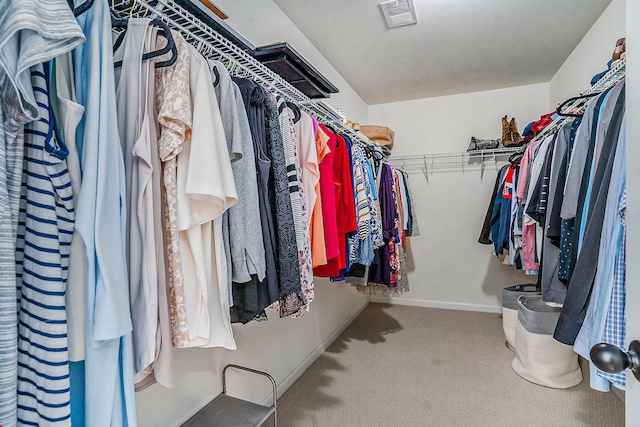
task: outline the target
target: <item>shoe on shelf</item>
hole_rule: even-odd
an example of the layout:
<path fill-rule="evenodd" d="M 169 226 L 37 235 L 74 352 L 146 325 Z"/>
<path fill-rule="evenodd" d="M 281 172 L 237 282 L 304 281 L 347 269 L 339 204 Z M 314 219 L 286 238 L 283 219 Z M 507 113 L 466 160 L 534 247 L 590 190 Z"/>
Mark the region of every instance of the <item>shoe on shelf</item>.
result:
<path fill-rule="evenodd" d="M 516 123 L 515 118 L 511 118 L 509 121 L 506 115 L 502 120 L 503 134 L 502 143 L 504 147 L 521 146 L 523 143 L 523 139 L 518 131 Z"/>
<path fill-rule="evenodd" d="M 621 54 L 626 51 L 626 39 L 624 38 L 620 38 L 616 43 L 613 54 L 612 55 L 612 61 L 615 61 L 621 58 Z"/>
<path fill-rule="evenodd" d="M 512 137 L 513 142 L 514 140 L 514 145 L 518 146 L 522 145 L 523 141 L 523 139 L 518 131 L 517 126 L 515 119 L 515 118 L 512 117 L 510 123 L 510 129 Z"/>
<path fill-rule="evenodd" d="M 626 57 L 626 38 L 620 38 L 616 43 L 612 56 L 612 60 L 610 68 L 616 67 L 620 62 L 620 61 Z"/>
<path fill-rule="evenodd" d="M 499 148 L 501 142 L 501 138 L 495 139 L 483 139 L 477 138 L 472 136 L 469 146 L 467 149 L 468 152 L 472 151 L 483 150 L 489 150 Z"/>
<path fill-rule="evenodd" d="M 509 123 L 508 118 L 506 115 L 502 118 L 502 142 L 504 147 L 509 146 L 514 144 L 511 133 L 510 121 Z"/>

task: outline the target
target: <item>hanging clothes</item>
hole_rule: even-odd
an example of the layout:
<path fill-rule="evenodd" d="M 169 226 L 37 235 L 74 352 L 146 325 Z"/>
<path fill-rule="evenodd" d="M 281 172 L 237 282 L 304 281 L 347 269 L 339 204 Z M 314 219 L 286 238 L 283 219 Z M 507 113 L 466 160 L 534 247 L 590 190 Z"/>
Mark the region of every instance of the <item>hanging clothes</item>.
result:
<path fill-rule="evenodd" d="M 158 268 L 155 251 L 156 244 L 154 229 L 152 179 L 153 170 L 151 162 L 149 119 L 145 113 L 149 62 L 141 60 L 145 49 L 146 34 L 151 20 L 146 18 L 130 18 L 123 42 L 114 54 L 114 60 L 122 60 L 122 66 L 115 69 L 116 101 L 119 132 L 125 168 L 127 208 L 126 252 L 128 265 L 130 298 L 133 332 L 135 371 L 135 380 L 138 384 L 150 374 L 156 351 L 156 334 L 158 330 Z"/>
<path fill-rule="evenodd" d="M 393 189 L 394 183 L 393 171 L 390 165 L 384 163 L 380 173 L 381 177 L 379 194 L 385 245 L 378 249 L 377 248 L 376 259 L 372 264 L 369 273 L 369 281 L 375 283 L 383 284 L 390 287 L 396 286 L 397 280 L 397 272 L 395 259 L 396 255 L 395 249 L 396 239 L 398 235 L 398 226 L 396 206 Z"/>
<path fill-rule="evenodd" d="M 365 157 L 364 167 L 368 181 L 365 177 L 365 188 L 367 192 L 369 202 L 370 210 L 372 214 L 371 221 L 371 229 L 373 249 L 381 248 L 384 244 L 382 216 L 378 194 L 375 172 L 374 171 L 374 166 L 367 160 L 369 159 Z"/>
<path fill-rule="evenodd" d="M 354 284 L 360 292 L 366 292 L 368 283 L 368 273 L 369 267 L 375 258 L 375 250 L 385 244 L 383 242 L 379 208 L 377 200 L 376 183 L 373 174 L 373 170 L 368 158 L 356 147 L 354 154 L 354 161 L 357 162 L 357 157 L 362 153 L 360 165 L 363 173 L 363 182 L 369 215 L 368 232 L 370 236 L 370 245 L 368 245 L 369 239 L 359 240 L 362 232 L 350 237 L 350 246 L 352 259 L 348 270 L 345 275 L 346 282 Z M 354 167 L 354 192 L 357 192 L 356 183 L 357 179 L 356 172 L 358 168 Z"/>
<path fill-rule="evenodd" d="M 231 322 L 266 321 L 266 308 L 276 308 L 280 317 L 301 317 L 314 298 L 314 272 L 341 281 L 349 270 L 373 263 L 376 249 L 386 249 L 389 286 L 408 291 L 403 246 L 412 228 L 412 209 L 406 177 L 386 164 L 384 218 L 378 200 L 376 173 L 370 159 L 372 149 L 361 147 L 251 80 L 232 77 L 222 63 L 207 59 L 177 31 L 160 31 L 158 21 L 142 17 L 113 21 L 106 2 L 100 0 L 75 20 L 70 6 L 61 0 L 36 8 L 30 0 L 20 3 L 9 1 L 0 6 L 0 18 L 14 26 L 2 29 L 0 80 L 0 136 L 3 146 L 0 156 L 0 202 L 4 221 L 0 233 L 16 246 L 0 246 L 0 269 L 7 274 L 0 283 L 0 325 L 7 326 L 0 337 L 0 424 L 123 426 L 137 425 L 134 393 L 155 384 L 173 387 L 173 347 L 236 347 Z M 29 56 L 46 51 L 50 63 L 40 64 Z M 30 73 L 16 74 L 20 60 L 31 67 Z M 16 35 L 37 21 L 44 28 Z M 175 45 L 168 54 L 152 56 L 171 42 Z M 121 32 L 111 46 L 113 25 Z M 4 19 L 14 12 L 19 19 Z"/>
<path fill-rule="evenodd" d="M 88 41 L 75 49 L 73 54 L 75 83 L 79 103 L 85 106 L 85 115 L 78 128 L 77 142 L 83 174 L 80 192 L 76 207 L 76 229 L 82 237 L 85 248 L 86 301 L 85 362 L 71 367 L 72 423 L 78 425 L 136 425 L 133 372 L 131 322 L 125 243 L 126 205 L 124 163 L 118 134 L 111 34 L 110 13 L 106 2 L 96 1 L 90 10 L 76 18 Z"/>
<path fill-rule="evenodd" d="M 584 321 L 574 343 L 574 350 L 589 360 L 591 348 L 602 341 L 605 330 L 605 324 L 610 308 L 618 260 L 618 256 L 622 243 L 623 226 L 620 216 L 620 205 L 626 186 L 626 161 L 625 157 L 626 143 L 625 120 L 623 119 L 617 145 L 607 197 L 601 235 L 597 269 Z M 597 368 L 592 364 L 590 371 L 591 376 L 590 387 L 602 391 L 610 391 L 610 382 L 597 374 Z"/>
<path fill-rule="evenodd" d="M 398 236 L 395 243 L 395 257 L 396 283 L 393 289 L 397 294 L 403 293 L 409 291 L 408 277 L 406 269 L 404 250 L 406 243 L 406 231 L 403 225 L 405 222 L 405 212 L 409 212 L 404 208 L 407 202 L 407 198 L 400 180 L 400 172 L 393 168 L 395 188 L 394 195 L 395 207 L 397 212 L 398 230 Z"/>
<path fill-rule="evenodd" d="M 231 310 L 231 322 L 238 322 L 247 323 L 252 320 L 267 307 L 279 299 L 280 292 L 278 274 L 276 266 L 276 227 L 274 221 L 269 193 L 270 185 L 271 161 L 267 154 L 266 130 L 264 97 L 256 84 L 250 80 L 242 78 L 232 78 L 239 87 L 249 121 L 255 154 L 261 225 L 264 243 L 266 262 L 266 277 L 264 281 L 253 280 L 245 283 L 233 283 L 233 298 L 234 304 Z"/>
<path fill-rule="evenodd" d="M 169 301 L 169 292 L 167 275 L 166 238 L 163 210 L 162 171 L 162 162 L 160 158 L 159 135 L 160 133 L 155 99 L 156 87 L 155 63 L 148 61 L 142 71 L 146 73 L 146 104 L 142 105 L 142 114 L 148 122 L 146 127 L 148 134 L 150 164 L 153 172 L 151 176 L 152 208 L 153 215 L 152 220 L 155 245 L 153 249 L 155 253 L 158 303 L 157 309 L 158 327 L 156 332 L 154 361 L 146 378 L 136 383 L 136 391 L 142 390 L 156 382 L 167 387 L 173 387 L 173 359 Z M 157 43 L 158 35 L 158 27 L 149 27 L 146 34 L 144 51 L 149 52 L 153 50 Z M 145 80 L 145 75 L 141 73 L 141 78 Z"/>
<path fill-rule="evenodd" d="M 622 89 L 617 100 L 612 120 L 602 146 L 602 150 L 596 166 L 594 162 L 595 172 L 592 182 L 587 184 L 592 195 L 589 208 L 590 214 L 584 228 L 583 249 L 577 259 L 573 274 L 569 283 L 567 294 L 554 336 L 559 341 L 569 345 L 573 344 L 584 319 L 588 302 L 597 268 L 601 233 L 606 203 L 618 139 L 624 114 L 625 96 Z M 576 225 L 580 222 L 581 217 L 576 217 Z M 581 188 L 581 193 L 586 192 Z M 622 88 L 625 82 L 621 82 Z"/>
<path fill-rule="evenodd" d="M 580 196 L 580 191 L 586 166 L 592 161 L 588 159 L 589 153 L 593 151 L 597 129 L 597 121 L 600 109 L 609 92 L 605 91 L 590 103 L 583 117 L 574 146 L 572 150 L 564 190 L 564 198 L 561 210 L 561 216 L 563 220 L 561 236 L 561 257 L 559 263 L 559 277 L 568 282 L 571 277 L 577 255 L 577 240 L 574 244 L 574 228 L 579 205 L 584 202 L 584 195 Z"/>
<path fill-rule="evenodd" d="M 50 64 L 46 63 L 31 68 L 31 78 L 40 119 L 25 126 L 25 154 L 26 178 L 23 182 L 23 195 L 21 221 L 26 225 L 18 233 L 17 251 L 22 253 L 22 270 L 18 276 L 18 288 L 21 292 L 20 296 L 18 338 L 18 420 L 20 424 L 39 425 L 45 423 L 53 423 L 57 425 L 71 425 L 70 391 L 65 302 L 65 290 L 68 268 L 70 246 L 75 220 L 74 202 L 69 173 L 65 162 L 68 151 L 61 138 L 49 98 Z"/>
<path fill-rule="evenodd" d="M 320 199 L 322 203 L 322 216 L 324 236 L 324 240 L 326 251 L 326 262 L 322 265 L 327 265 L 333 258 L 337 258 L 340 254 L 340 250 L 338 236 L 338 227 L 336 213 L 337 212 L 335 188 L 337 180 L 334 174 L 334 163 L 335 153 L 338 142 L 336 134 L 330 131 L 328 128 L 321 124 L 318 132 L 327 136 L 327 147 L 329 151 L 320 163 Z M 314 269 L 314 274 L 318 275 L 317 268 L 322 267 L 319 266 Z"/>
<path fill-rule="evenodd" d="M 341 198 L 345 204 L 342 209 L 347 211 L 346 220 L 342 218 L 343 234 L 339 234 L 341 241 L 344 235 L 344 244 L 341 248 L 340 263 L 345 267 L 340 268 L 338 274 L 329 279 L 334 282 L 345 280 L 345 273 L 350 269 L 351 263 L 349 258 L 350 248 L 349 238 L 353 236 L 357 233 L 357 223 L 356 200 L 353 179 L 354 174 L 353 165 L 353 149 L 351 140 L 345 135 L 340 134 L 339 137 L 345 144 L 345 155 L 346 165 L 343 162 L 342 173 L 343 177 L 341 181 L 348 180 L 349 183 L 341 182 Z M 347 164 L 348 170 L 343 170 Z M 351 184 L 345 188 L 344 184 Z M 346 228 L 353 228 L 347 231 Z"/>
<path fill-rule="evenodd" d="M 216 61 L 209 60 L 221 114 L 235 181 L 239 194 L 243 195 L 233 207 L 223 214 L 223 234 L 227 261 L 228 295 L 230 307 L 234 305 L 232 283 L 252 281 L 252 275 L 256 275 L 259 281 L 264 281 L 266 274 L 266 259 L 260 219 L 257 182 L 252 178 L 256 176 L 255 157 L 247 115 L 243 105 L 240 90 L 222 64 Z M 231 229 L 246 230 L 246 233 L 231 233 Z"/>
<path fill-rule="evenodd" d="M 55 58 L 55 84 L 50 92 L 50 96 L 55 115 L 61 128 L 60 133 L 69 153 L 66 158 L 73 194 L 74 200 L 78 199 L 80 192 L 82 180 L 82 174 L 79 155 L 76 140 L 76 132 L 85 110 L 84 106 L 78 103 L 75 88 L 75 81 L 71 52 Z M 68 279 L 65 296 L 67 317 L 68 349 L 69 360 L 75 362 L 85 360 L 85 293 L 84 279 L 85 275 L 84 264 L 84 245 L 78 231 L 74 229 L 70 249 Z"/>
<path fill-rule="evenodd" d="M 304 299 L 306 303 L 305 308 L 309 311 L 309 306 L 315 295 L 314 289 L 313 274 L 312 227 L 313 219 L 312 219 L 316 204 L 316 188 L 319 182 L 320 174 L 318 160 L 318 154 L 316 150 L 315 140 L 316 138 L 312 118 L 306 113 L 301 111 L 299 119 L 293 125 L 294 142 L 298 164 L 297 165 L 298 174 L 300 178 L 301 189 L 300 194 L 303 200 L 302 202 L 303 208 L 306 212 L 305 233 L 305 240 L 308 236 L 309 254 L 305 248 L 303 256 L 311 261 L 311 281 L 302 277 L 303 273 L 308 276 L 308 266 L 305 268 L 301 266 L 301 290 Z"/>
<path fill-rule="evenodd" d="M 11 0 L 0 3 L 0 20 L 3 24 L 0 29 L 0 199 L 2 217 L 0 225 L 0 426 L 13 427 L 17 422 L 18 335 L 18 294 L 16 280 L 16 271 L 20 275 L 21 265 L 16 265 L 16 260 L 20 260 L 21 254 L 16 252 L 21 181 L 23 177 L 24 125 L 39 118 L 40 108 L 36 102 L 30 72 L 31 67 L 69 52 L 85 40 L 66 2 L 59 0 L 41 4 L 35 1 L 23 1 Z"/>
<path fill-rule="evenodd" d="M 556 225 L 555 229 L 557 230 L 560 217 L 556 213 L 554 218 L 554 206 L 557 213 L 557 206 L 562 202 L 556 198 L 562 198 L 562 192 L 554 191 L 549 191 L 548 206 L 549 213 L 545 216 L 545 223 L 546 237 L 543 242 L 542 247 L 542 251 L 543 255 L 540 266 L 540 277 L 541 288 L 544 300 L 562 304 L 566 294 L 566 285 L 559 280 L 558 275 L 558 263 L 560 254 L 559 245 L 559 233 L 552 234 L 552 219 Z M 553 157 L 550 174 L 551 178 L 549 185 L 550 190 L 559 188 L 565 174 L 561 172 L 566 171 L 567 151 L 569 141 L 576 128 L 573 122 L 568 122 L 559 130 L 553 149 Z"/>
<path fill-rule="evenodd" d="M 328 189 L 322 193 L 323 205 L 323 217 L 325 225 L 330 224 L 325 229 L 325 236 L 328 250 L 335 243 L 329 243 L 329 239 L 335 239 L 336 256 L 328 257 L 328 264 L 314 268 L 314 275 L 321 277 L 331 277 L 338 276 L 347 266 L 347 235 L 357 230 L 353 191 L 353 185 L 351 169 L 351 162 L 346 141 L 341 135 L 337 135 L 321 125 L 326 133 L 330 136 L 329 147 L 333 150 L 325 159 L 332 168 L 323 170 L 321 164 L 321 184 L 323 180 L 322 173 L 329 175 L 323 182 L 328 183 L 334 182 L 330 187 L 327 183 L 323 188 Z M 332 204 L 335 206 L 334 210 L 329 210 Z M 333 223 L 335 223 L 335 234 L 333 230 Z"/>
<path fill-rule="evenodd" d="M 311 222 L 310 236 L 312 248 L 312 262 L 314 268 L 320 266 L 327 264 L 328 258 L 325 235 L 325 228 L 323 214 L 324 210 L 321 189 L 323 185 L 321 181 L 323 170 L 326 177 L 326 170 L 332 170 L 332 168 L 328 168 L 327 165 L 321 167 L 326 158 L 331 151 L 329 144 L 329 136 L 320 127 L 317 121 L 312 117 L 312 123 L 314 127 L 315 139 L 315 147 L 318 164 L 318 179 L 314 189 L 315 191 L 315 200 L 314 209 L 312 213 Z"/>
<path fill-rule="evenodd" d="M 239 88 L 232 80 L 229 73 L 220 62 L 209 60 L 209 65 L 213 73 L 214 66 L 219 76 L 215 88 L 222 120 L 237 191 L 240 196 L 237 203 L 223 214 L 223 233 L 226 247 L 228 291 L 231 305 L 233 304 L 232 289 L 232 282 L 244 283 L 252 280 L 252 276 L 256 276 L 259 282 L 266 278 L 266 263 L 264 242 L 262 232 L 258 196 L 258 185 L 255 178 L 256 174 L 255 156 L 249 124 Z"/>
<path fill-rule="evenodd" d="M 616 346 L 619 348 L 624 348 L 626 341 L 626 319 L 625 315 L 626 307 L 626 188 L 621 196 L 618 207 L 618 219 L 621 230 L 619 236 L 619 247 L 615 266 L 612 291 L 603 333 L 600 342 L 608 343 Z M 624 371 L 618 374 L 614 374 L 603 372 L 598 370 L 597 375 L 605 379 L 618 386 L 626 386 L 626 372 Z"/>
<path fill-rule="evenodd" d="M 185 298 L 191 346 L 236 348 L 229 320 L 227 287 L 226 282 L 227 276 L 222 233 L 222 214 L 238 200 L 220 113 L 211 79 L 210 69 L 206 61 L 193 46 L 187 45 L 190 64 L 189 84 L 193 111 L 193 120 L 190 138 L 185 143 L 177 159 L 177 224 L 183 271 Z"/>
<path fill-rule="evenodd" d="M 156 106 L 159 126 L 159 152 L 162 163 L 163 212 L 166 235 L 164 241 L 166 246 L 167 272 L 168 284 L 170 292 L 170 318 L 172 342 L 175 347 L 190 347 L 189 322 L 187 316 L 182 267 L 182 255 L 179 249 L 179 243 L 176 208 L 177 188 L 176 178 L 177 158 L 190 134 L 193 120 L 189 85 L 190 65 L 187 43 L 179 33 L 172 31 L 172 36 L 176 46 L 177 58 L 173 65 L 156 70 Z M 164 46 L 164 42 L 158 39 L 156 47 Z"/>
<path fill-rule="evenodd" d="M 551 210 L 547 227 L 546 237 L 552 245 L 559 249 L 550 248 L 551 253 L 543 262 L 542 290 L 545 300 L 561 304 L 564 300 L 566 295 L 566 282 L 565 278 L 568 274 L 568 264 L 563 261 L 568 261 L 568 244 L 569 232 L 573 227 L 573 220 L 564 220 L 561 216 L 561 210 L 564 200 L 564 188 L 575 141 L 582 122 L 582 118 L 576 118 L 570 126 L 568 140 L 566 133 L 568 129 L 564 128 L 564 132 L 560 132 L 556 141 L 554 168 L 560 160 L 559 168 L 554 177 L 551 188 Z M 563 252 L 563 241 L 566 249 Z M 551 273 L 555 277 L 549 277 Z M 556 268 L 552 264 L 557 264 Z"/>
<path fill-rule="evenodd" d="M 413 221 L 412 204 L 409 193 L 408 188 L 408 175 L 404 172 L 396 168 L 396 174 L 398 179 L 399 185 L 398 192 L 402 200 L 403 218 L 403 222 L 402 226 L 404 233 L 405 238 L 412 235 L 413 227 Z"/>
<path fill-rule="evenodd" d="M 518 182 L 518 188 L 522 185 L 526 185 L 523 195 L 523 210 L 522 243 L 523 259 L 524 269 L 530 274 L 538 274 L 541 252 L 539 248 L 539 242 L 541 242 L 542 230 L 541 224 L 537 221 L 540 217 L 536 210 L 536 205 L 539 201 L 540 191 L 536 192 L 536 188 L 538 181 L 544 179 L 543 168 L 546 163 L 548 149 L 553 143 L 555 135 L 551 135 L 539 144 L 533 146 L 530 153 L 531 156 L 528 171 L 528 176 L 525 182 Z"/>
<path fill-rule="evenodd" d="M 157 29 L 150 26 L 150 20 L 145 18 L 131 18 L 119 49 L 114 54 L 114 60 L 121 60 L 123 65 L 115 70 L 119 130 L 125 164 L 126 190 L 128 195 L 127 236 L 130 299 L 133 329 L 136 391 L 141 390 L 157 382 L 168 387 L 173 387 L 173 365 L 166 280 L 165 244 L 162 217 L 161 163 L 159 155 L 157 117 L 155 113 L 155 73 L 153 61 L 143 60 L 143 53 L 154 50 L 157 42 Z"/>
<path fill-rule="evenodd" d="M 500 180 L 500 184 L 492 202 L 493 208 L 490 224 L 490 228 L 493 240 L 495 254 L 499 256 L 503 254 L 505 250 L 509 250 L 510 246 L 511 204 L 515 186 L 515 180 L 517 179 L 516 168 L 508 165 L 500 170 L 498 176 Z"/>
<path fill-rule="evenodd" d="M 365 185 L 365 179 L 368 180 L 363 171 L 364 156 L 360 147 L 354 144 L 352 161 L 353 169 L 353 191 L 355 199 L 357 224 L 357 233 L 349 237 L 349 257 L 350 265 L 355 263 L 365 265 L 370 265 L 374 257 L 371 233 L 371 223 L 372 213 L 367 192 Z"/>
<path fill-rule="evenodd" d="M 267 150 L 273 170 L 273 189 L 270 193 L 273 216 L 276 222 L 277 244 L 277 256 L 279 283 L 280 315 L 284 317 L 296 313 L 306 304 L 301 297 L 301 286 L 296 237 L 296 230 L 288 183 L 287 162 L 284 149 L 277 108 L 272 102 L 268 92 L 260 86 L 258 88 L 265 103 L 265 113 Z"/>
<path fill-rule="evenodd" d="M 271 101 L 275 101 L 279 115 L 280 126 L 282 133 L 282 140 L 286 155 L 288 180 L 298 251 L 298 256 L 300 280 L 300 290 L 299 297 L 304 306 L 308 309 L 310 301 L 306 298 L 310 294 L 313 299 L 313 269 L 311 255 L 311 245 L 309 231 L 310 214 L 305 196 L 305 190 L 301 183 L 302 169 L 298 155 L 298 145 L 293 120 L 290 114 L 290 109 L 281 96 L 273 97 Z M 281 316 L 287 316 L 287 311 L 280 310 Z M 296 314 L 302 314 L 301 310 Z"/>

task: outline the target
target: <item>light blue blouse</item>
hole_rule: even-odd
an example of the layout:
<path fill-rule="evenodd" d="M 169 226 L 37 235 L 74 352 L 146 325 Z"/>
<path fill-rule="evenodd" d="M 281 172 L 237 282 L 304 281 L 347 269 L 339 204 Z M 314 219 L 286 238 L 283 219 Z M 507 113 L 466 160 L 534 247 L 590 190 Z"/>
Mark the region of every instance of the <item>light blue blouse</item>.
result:
<path fill-rule="evenodd" d="M 76 228 L 83 240 L 86 252 L 85 266 L 86 282 L 86 358 L 84 364 L 84 393 L 80 393 L 82 369 L 72 369 L 72 413 L 74 425 L 105 426 L 136 426 L 131 333 L 132 325 L 130 312 L 125 243 L 126 216 L 125 177 L 123 158 L 118 134 L 110 14 L 107 0 L 96 0 L 92 8 L 77 19 L 87 39 L 86 43 L 74 51 L 75 82 L 78 102 L 85 106 L 85 115 L 78 128 L 77 142 L 82 170 L 82 183 L 76 207 Z"/>

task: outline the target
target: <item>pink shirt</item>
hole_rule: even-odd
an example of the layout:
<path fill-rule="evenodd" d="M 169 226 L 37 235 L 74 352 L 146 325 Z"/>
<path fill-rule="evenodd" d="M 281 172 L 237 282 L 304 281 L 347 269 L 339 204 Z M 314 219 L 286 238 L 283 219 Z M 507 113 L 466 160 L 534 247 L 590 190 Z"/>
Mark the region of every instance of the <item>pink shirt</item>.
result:
<path fill-rule="evenodd" d="M 529 166 L 531 161 L 532 151 L 540 142 L 539 141 L 533 143 L 527 147 L 522 158 L 520 162 L 520 168 L 518 180 L 516 188 L 516 192 L 517 200 L 520 204 L 524 203 L 524 194 L 528 178 Z"/>
<path fill-rule="evenodd" d="M 536 261 L 536 223 L 533 221 L 527 221 L 528 217 L 526 214 L 523 214 L 522 237 L 522 252 L 524 269 L 530 271 L 538 271 L 539 265 Z M 532 144 L 526 149 L 523 157 L 520 163 L 520 169 L 516 191 L 517 200 L 522 205 L 525 201 L 525 191 L 529 177 L 529 168 L 532 158 L 532 151 L 541 142 L 537 142 Z"/>

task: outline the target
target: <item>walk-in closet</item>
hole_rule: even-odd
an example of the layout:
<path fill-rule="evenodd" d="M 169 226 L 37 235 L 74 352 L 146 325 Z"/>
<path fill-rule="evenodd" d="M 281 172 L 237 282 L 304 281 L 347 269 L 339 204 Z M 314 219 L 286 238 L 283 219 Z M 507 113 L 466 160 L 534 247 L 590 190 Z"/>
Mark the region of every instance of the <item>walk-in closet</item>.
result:
<path fill-rule="evenodd" d="M 478 2 L 469 0 L 0 0 L 0 426 L 102 427 L 403 426 L 640 426 L 640 299 L 640 170 L 633 165 L 640 151 L 640 3 L 631 0 Z"/>

